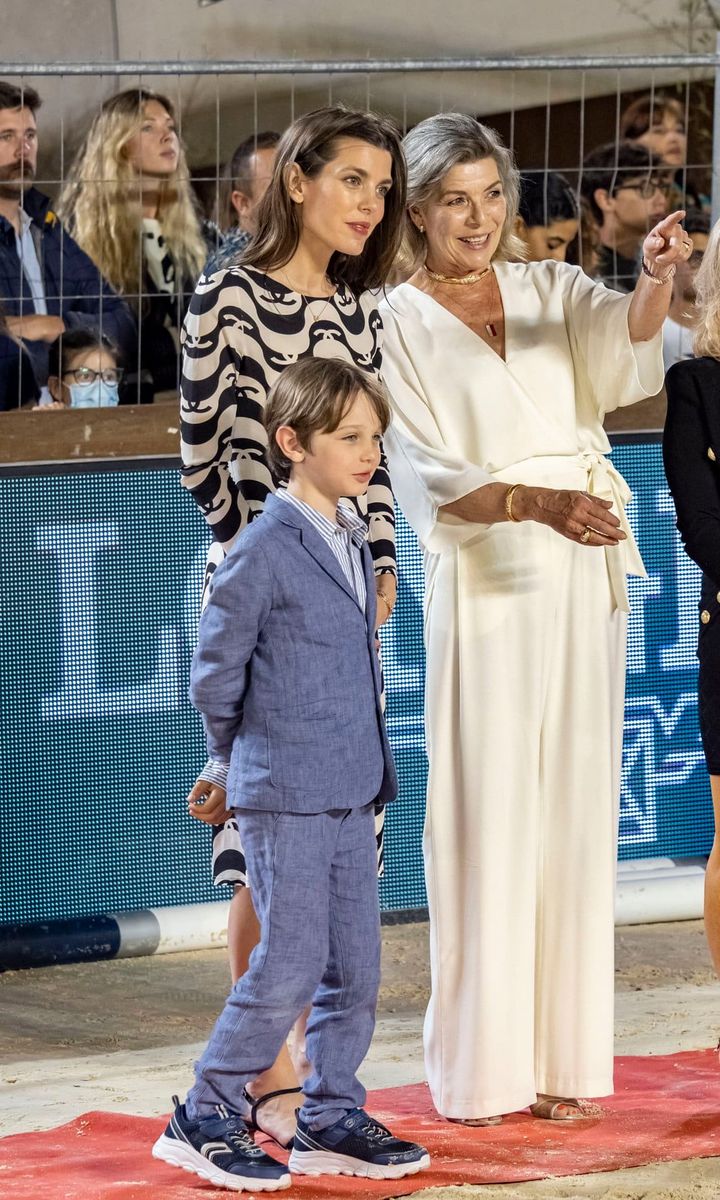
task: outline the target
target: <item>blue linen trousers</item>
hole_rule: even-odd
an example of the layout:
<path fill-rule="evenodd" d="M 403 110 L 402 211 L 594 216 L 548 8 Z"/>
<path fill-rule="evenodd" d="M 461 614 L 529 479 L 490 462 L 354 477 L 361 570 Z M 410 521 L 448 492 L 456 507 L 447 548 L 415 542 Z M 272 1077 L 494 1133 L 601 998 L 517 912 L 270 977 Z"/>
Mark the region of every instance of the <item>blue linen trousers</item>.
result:
<path fill-rule="evenodd" d="M 261 927 L 261 939 L 251 956 L 249 968 L 233 988 L 196 1069 L 196 1081 L 186 1100 L 187 1113 L 193 1120 L 214 1114 L 216 1104 L 242 1113 L 242 1087 L 272 1065 L 298 1015 L 312 1002 L 305 1045 L 313 1071 L 303 1088 L 302 1118 L 314 1131 L 328 1127 L 353 1108 L 363 1106 L 366 1094 L 356 1075 L 371 1043 L 380 978 L 380 924 L 373 803 L 350 809 L 338 809 L 314 814 L 252 810 L 235 810 L 253 889 L 253 901 Z"/>

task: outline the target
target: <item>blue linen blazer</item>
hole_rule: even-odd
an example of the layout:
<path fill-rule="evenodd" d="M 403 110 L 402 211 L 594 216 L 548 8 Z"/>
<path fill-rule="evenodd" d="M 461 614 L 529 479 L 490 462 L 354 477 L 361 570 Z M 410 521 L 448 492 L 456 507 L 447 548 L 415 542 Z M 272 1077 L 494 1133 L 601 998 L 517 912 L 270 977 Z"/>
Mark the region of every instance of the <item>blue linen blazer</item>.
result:
<path fill-rule="evenodd" d="M 317 530 L 291 505 L 271 494 L 261 515 L 249 525 L 213 576 L 210 598 L 201 619 L 191 673 L 190 700 L 203 715 L 210 757 L 229 761 L 228 807 L 284 812 L 311 813 L 362 806 L 374 800 L 389 802 L 397 795 L 397 777 L 381 709 L 381 677 L 375 645 L 376 591 L 370 549 L 364 544 L 361 553 L 367 588 L 366 612 L 362 611 L 341 566 Z"/>

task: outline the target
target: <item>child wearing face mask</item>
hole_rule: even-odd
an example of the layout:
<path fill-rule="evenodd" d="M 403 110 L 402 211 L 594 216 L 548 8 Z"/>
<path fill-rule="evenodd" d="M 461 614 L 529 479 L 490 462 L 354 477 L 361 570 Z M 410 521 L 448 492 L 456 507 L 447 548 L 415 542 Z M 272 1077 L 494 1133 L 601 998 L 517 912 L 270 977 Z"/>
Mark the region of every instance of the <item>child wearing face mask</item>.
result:
<path fill-rule="evenodd" d="M 53 401 L 43 406 L 36 406 L 46 411 L 71 408 L 87 408 L 114 407 L 119 403 L 119 387 L 123 372 L 118 365 L 118 353 L 116 348 L 106 336 L 94 330 L 74 329 L 65 333 L 50 346 L 48 388 Z"/>

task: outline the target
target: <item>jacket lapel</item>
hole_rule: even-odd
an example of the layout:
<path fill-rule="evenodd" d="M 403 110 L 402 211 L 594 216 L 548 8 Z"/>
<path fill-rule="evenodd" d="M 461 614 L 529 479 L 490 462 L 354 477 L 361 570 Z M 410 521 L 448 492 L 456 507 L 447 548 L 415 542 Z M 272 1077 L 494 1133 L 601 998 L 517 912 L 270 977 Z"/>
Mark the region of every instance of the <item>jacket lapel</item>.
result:
<path fill-rule="evenodd" d="M 275 496 L 268 496 L 265 505 L 265 512 L 281 522 L 298 530 L 304 548 L 322 568 L 349 596 L 358 605 L 357 597 L 352 586 L 343 571 L 337 559 L 318 531 L 313 528 L 292 505 Z"/>
<path fill-rule="evenodd" d="M 338 560 L 320 534 L 310 526 L 300 526 L 301 541 L 304 547 L 315 560 L 343 589 L 353 600 L 357 606 L 357 597 Z"/>

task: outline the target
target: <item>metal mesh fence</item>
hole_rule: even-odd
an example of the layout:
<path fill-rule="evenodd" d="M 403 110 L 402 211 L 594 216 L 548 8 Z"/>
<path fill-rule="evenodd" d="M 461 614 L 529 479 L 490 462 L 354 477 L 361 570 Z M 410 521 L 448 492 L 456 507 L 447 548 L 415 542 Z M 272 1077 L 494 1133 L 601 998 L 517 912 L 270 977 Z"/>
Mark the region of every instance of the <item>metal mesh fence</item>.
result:
<path fill-rule="evenodd" d="M 51 349 L 64 330 L 92 326 L 108 334 L 118 346 L 122 404 L 176 398 L 179 378 L 179 332 L 201 266 L 233 232 L 231 159 L 238 144 L 272 130 L 280 133 L 297 115 L 331 101 L 392 114 L 404 130 L 437 111 L 459 110 L 472 113 L 498 130 L 547 201 L 549 178 L 561 172 L 575 196 L 582 196 L 588 154 L 600 146 L 620 146 L 631 107 L 645 100 L 647 129 L 632 127 L 632 136 L 660 154 L 673 122 L 681 140 L 660 175 L 648 173 L 647 187 L 661 183 L 656 205 L 687 205 L 710 212 L 713 191 L 714 79 L 719 60 L 714 54 L 613 58 L 533 58 L 328 62 L 185 62 L 94 64 L 0 64 L 0 77 L 29 95 L 37 88 L 44 103 L 27 126 L 38 125 L 32 141 L 17 115 L 1 108 L 0 150 L 0 409 L 49 401 L 48 376 L 58 358 Z M 127 136 L 109 123 L 101 133 L 102 147 L 87 146 L 93 119 L 110 96 L 150 90 L 165 98 L 176 124 L 181 153 L 172 170 L 150 174 L 130 154 Z M 597 221 L 586 202 L 579 232 L 566 253 L 590 272 L 597 271 Z M 189 193 L 165 225 L 163 196 Z M 18 163 L 37 192 L 21 191 Z M 623 187 L 623 168 L 618 160 L 611 187 Z M 147 105 L 140 104 L 136 137 Z"/>

